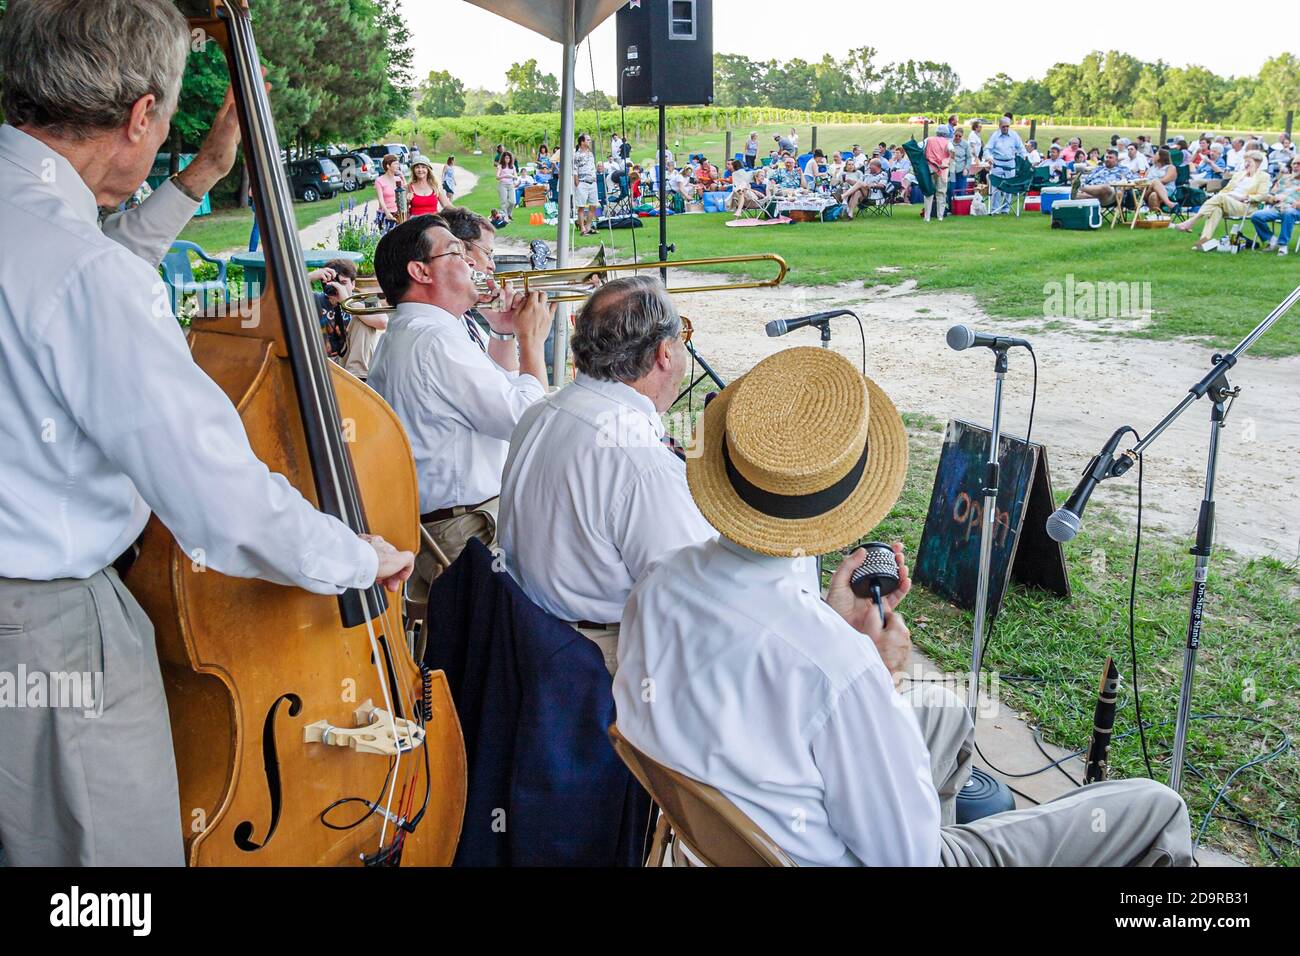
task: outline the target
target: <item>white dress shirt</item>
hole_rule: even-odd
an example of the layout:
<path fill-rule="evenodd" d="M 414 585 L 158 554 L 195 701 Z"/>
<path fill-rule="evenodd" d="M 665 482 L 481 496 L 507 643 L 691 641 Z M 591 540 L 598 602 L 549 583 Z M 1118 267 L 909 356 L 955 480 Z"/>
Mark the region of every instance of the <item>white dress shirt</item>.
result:
<path fill-rule="evenodd" d="M 762 556 L 721 537 L 682 548 L 652 566 L 633 590 L 624 613 L 613 691 L 619 729 L 632 744 L 669 767 L 717 788 L 801 865 L 939 865 L 941 819 L 926 746 L 912 708 L 900 697 L 872 641 L 852 628 L 822 600 L 807 569 L 814 560 Z"/>
<path fill-rule="evenodd" d="M 107 566 L 137 538 L 153 509 L 188 553 L 219 572 L 295 585 L 323 594 L 372 584 L 378 555 L 342 523 L 318 512 L 280 475 L 274 474 L 252 453 L 240 417 L 223 391 L 193 361 L 185 335 L 173 315 L 156 269 L 100 230 L 94 196 L 71 165 L 55 151 L 11 126 L 0 126 L 0 366 L 0 446 L 0 577 L 46 580 L 89 577 Z"/>
<path fill-rule="evenodd" d="M 665 429 L 651 400 L 622 382 L 604 381 L 579 373 L 576 381 L 526 411 L 514 433 L 502 480 L 499 516 L 500 539 L 510 570 L 531 600 L 563 621 L 618 622 L 632 586 L 650 563 L 676 548 L 713 537 L 715 533 L 696 508 L 686 483 L 684 463 L 660 441 Z"/>
<path fill-rule="evenodd" d="M 1127 170 L 1135 178 L 1145 174 L 1150 165 L 1147 159 L 1139 152 L 1136 156 L 1130 157 L 1126 154 L 1120 159 L 1119 164 Z"/>
<path fill-rule="evenodd" d="M 456 506 L 476 505 L 498 495 L 510 437 L 525 410 L 545 395 L 544 385 L 531 375 L 503 370 L 487 354 L 465 320 L 430 304 L 407 302 L 399 303 L 375 352 L 367 381 L 393 408 L 406 429 L 412 445 L 419 484 L 421 514 Z"/>
<path fill-rule="evenodd" d="M 188 197 L 170 179 L 165 181 L 140 205 L 124 211 L 112 213 L 102 220 L 101 229 L 105 235 L 124 246 L 151 265 L 159 265 L 180 232 L 192 218 L 198 203 Z"/>

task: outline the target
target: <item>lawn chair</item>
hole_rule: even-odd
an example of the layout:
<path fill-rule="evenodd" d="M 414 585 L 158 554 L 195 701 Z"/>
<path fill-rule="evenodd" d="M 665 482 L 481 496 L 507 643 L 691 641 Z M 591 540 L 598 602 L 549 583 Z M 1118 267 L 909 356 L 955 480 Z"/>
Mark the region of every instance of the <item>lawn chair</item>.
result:
<path fill-rule="evenodd" d="M 893 218 L 893 206 L 898 202 L 898 194 L 901 189 L 901 184 L 890 178 L 887 182 L 881 198 L 873 201 L 870 196 L 859 205 L 858 209 L 865 209 L 868 214 L 875 216 Z"/>
<path fill-rule="evenodd" d="M 1046 166 L 1040 166 L 1032 168 L 1032 178 L 1029 187 L 1029 191 L 1040 191 L 1045 187 L 1055 185 L 1052 181 L 1052 170 Z"/>
<path fill-rule="evenodd" d="M 903 142 L 902 147 L 907 154 L 912 166 L 912 174 L 923 197 L 922 204 L 935 194 L 936 189 L 922 145 L 912 139 Z"/>
<path fill-rule="evenodd" d="M 227 261 L 209 255 L 198 245 L 189 241 L 175 240 L 162 260 L 161 267 L 164 282 L 168 288 L 173 314 L 179 316 L 184 296 L 191 293 L 198 295 L 200 310 L 206 305 L 209 292 L 220 292 L 224 302 L 229 303 L 229 291 L 227 283 Z M 218 273 L 216 280 L 200 281 L 195 279 L 190 256 L 191 252 L 202 260 L 217 265 Z"/>
<path fill-rule="evenodd" d="M 614 751 L 650 795 L 660 811 L 647 866 L 663 866 L 670 850 L 678 846 L 684 846 L 693 858 L 707 866 L 792 867 L 797 865 L 776 842 L 717 789 L 672 770 L 637 749 L 624 738 L 615 724 L 608 731 Z"/>
<path fill-rule="evenodd" d="M 995 189 L 1000 192 L 1011 196 L 1011 207 L 1015 210 L 1015 214 L 1018 218 L 1023 211 L 1025 196 L 1033 185 L 1035 177 L 1035 171 L 1027 157 L 1017 156 L 1015 160 L 1015 173 L 1012 177 L 1002 178 L 990 176 L 990 190 Z"/>

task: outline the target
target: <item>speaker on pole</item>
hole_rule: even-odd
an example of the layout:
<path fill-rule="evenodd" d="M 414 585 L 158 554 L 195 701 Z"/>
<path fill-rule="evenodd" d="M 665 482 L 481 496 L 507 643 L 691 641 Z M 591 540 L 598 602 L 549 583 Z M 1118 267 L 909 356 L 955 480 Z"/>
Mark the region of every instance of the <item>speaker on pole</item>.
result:
<path fill-rule="evenodd" d="M 619 10 L 616 16 L 617 64 L 619 74 L 620 106 L 712 105 L 713 100 L 713 33 L 712 0 L 634 0 Z"/>

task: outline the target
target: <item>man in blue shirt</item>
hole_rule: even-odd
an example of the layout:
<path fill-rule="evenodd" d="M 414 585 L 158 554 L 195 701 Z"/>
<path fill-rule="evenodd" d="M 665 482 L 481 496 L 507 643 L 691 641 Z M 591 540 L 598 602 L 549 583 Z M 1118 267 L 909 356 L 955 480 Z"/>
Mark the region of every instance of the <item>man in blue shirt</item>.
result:
<path fill-rule="evenodd" d="M 1119 163 L 1117 149 L 1108 149 L 1103 164 L 1083 177 L 1079 193 L 1079 198 L 1097 198 L 1103 207 L 1113 205 L 1116 200 L 1116 192 L 1112 184 L 1127 181 L 1130 175 Z"/>
<path fill-rule="evenodd" d="M 989 170 L 989 181 L 992 198 L 991 215 L 1009 213 L 1012 195 L 999 189 L 999 181 L 1015 176 L 1017 157 L 1027 157 L 1027 153 L 1019 135 L 1010 129 L 1011 121 L 1009 117 L 1004 116 L 999 120 L 999 131 L 991 136 L 985 148 L 985 158 L 992 164 Z"/>

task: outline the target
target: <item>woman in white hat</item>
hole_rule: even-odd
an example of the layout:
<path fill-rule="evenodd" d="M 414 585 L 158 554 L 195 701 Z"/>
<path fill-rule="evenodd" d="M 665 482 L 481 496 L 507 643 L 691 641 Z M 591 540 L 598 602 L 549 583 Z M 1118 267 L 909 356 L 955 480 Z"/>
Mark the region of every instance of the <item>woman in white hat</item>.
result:
<path fill-rule="evenodd" d="M 651 565 L 631 592 L 623 614 L 614 687 L 618 730 L 633 746 L 679 773 L 713 786 L 800 865 L 1191 865 L 1190 825 L 1184 802 L 1170 788 L 1146 779 L 1111 781 L 1079 789 L 1051 803 L 956 825 L 955 799 L 969 775 L 975 733 L 966 708 L 950 689 L 922 682 L 900 694 L 895 679 L 907 667 L 911 639 L 897 606 L 911 586 L 900 545 L 893 545 L 900 585 L 879 607 L 850 589 L 851 574 L 867 557 L 860 548 L 843 561 L 822 598 L 813 556 L 843 549 L 862 539 L 893 508 L 907 474 L 908 438 L 897 410 L 883 391 L 835 351 L 793 347 L 766 358 L 709 404 L 686 467 L 692 499 L 720 537 L 678 548 Z"/>
<path fill-rule="evenodd" d="M 450 204 L 435 176 L 432 164 L 422 156 L 413 160 L 411 164 L 411 174 L 412 180 L 410 188 L 409 217 L 438 213 L 441 208 Z"/>

